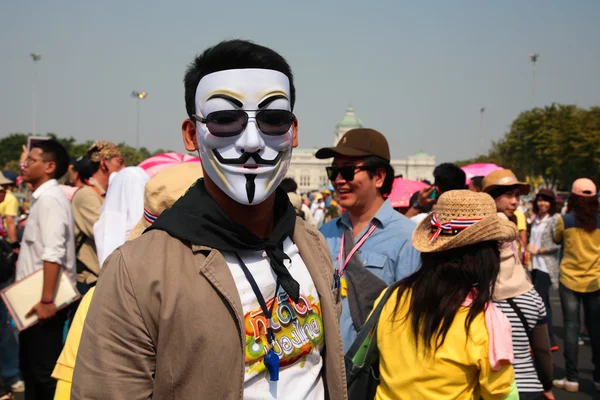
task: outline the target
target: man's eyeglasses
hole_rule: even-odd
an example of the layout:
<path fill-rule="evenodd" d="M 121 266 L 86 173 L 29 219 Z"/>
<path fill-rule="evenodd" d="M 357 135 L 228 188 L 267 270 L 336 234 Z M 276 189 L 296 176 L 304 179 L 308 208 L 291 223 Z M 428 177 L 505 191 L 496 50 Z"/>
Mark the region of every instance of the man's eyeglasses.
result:
<path fill-rule="evenodd" d="M 248 111 L 256 112 L 255 119 L 259 129 L 263 134 L 271 136 L 279 136 L 283 135 L 289 131 L 296 118 L 292 112 L 284 110 L 267 109 L 269 110 L 227 110 L 217 111 L 210 113 L 204 118 L 194 114 L 193 117 L 196 121 L 206 124 L 211 134 L 218 137 L 232 137 L 241 134 L 246 128 L 249 118 Z"/>
<path fill-rule="evenodd" d="M 355 175 L 356 171 L 365 171 L 370 169 L 366 166 L 360 166 L 348 165 L 350 166 L 336 167 L 326 167 L 327 177 L 328 175 L 329 180 L 334 181 L 337 177 L 340 173 L 342 177 L 345 181 L 350 181 L 354 180 Z"/>
<path fill-rule="evenodd" d="M 27 157 L 25 161 L 28 165 L 33 163 L 36 162 L 40 161 L 45 162 L 43 159 L 39 158 L 40 159 L 36 159 L 29 157 Z"/>

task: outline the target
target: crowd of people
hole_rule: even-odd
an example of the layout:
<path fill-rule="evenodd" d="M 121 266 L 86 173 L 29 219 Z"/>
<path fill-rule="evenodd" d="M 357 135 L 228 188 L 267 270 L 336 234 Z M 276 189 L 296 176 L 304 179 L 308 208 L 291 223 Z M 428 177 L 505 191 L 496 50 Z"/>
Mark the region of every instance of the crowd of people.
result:
<path fill-rule="evenodd" d="M 554 399 L 553 388 L 578 392 L 578 340 L 587 331 L 593 352 L 595 389 L 600 392 L 600 220 L 597 187 L 586 177 L 573 182 L 564 214 L 553 191 L 547 188 L 535 192 L 531 214 L 518 208 L 532 188 L 505 168 L 468 181 L 464 170 L 448 162 L 435 167 L 433 183 L 414 195 L 406 214 L 394 209 L 388 198 L 394 178 L 387 138 L 375 129 L 360 128 L 347 131 L 336 146 L 319 149 L 316 158 L 333 160 L 326 170 L 331 185 L 318 193 L 300 194 L 295 181 L 285 177 L 293 149 L 298 143 L 298 121 L 293 112 L 296 96 L 292 71 L 283 57 L 271 49 L 243 40 L 230 40 L 208 48 L 191 62 L 184 78 L 187 118 L 181 126 L 185 150 L 199 155 L 202 164 L 180 163 L 151 176 L 139 167 L 128 167 L 117 145 L 97 140 L 83 157 L 71 161 L 65 149 L 53 139 L 34 143 L 21 157 L 21 178 L 33 193 L 21 238 L 18 227 L 19 205 L 13 194 L 16 177 L 0 175 L 2 231 L 9 249 L 0 261 L 16 271 L 2 282 L 3 287 L 43 271 L 43 288 L 31 300 L 38 323 L 18 333 L 18 344 L 4 341 L 10 316 L 2 306 L 0 400 L 11 399 L 10 392 L 25 391 L 25 399 L 272 399 L 363 399 Z M 564 320 L 566 375 L 555 377 L 551 352 L 555 350 L 550 291 L 559 291 Z M 82 298 L 59 309 L 54 299 L 62 274 L 71 278 Z M 353 372 L 367 365 L 374 372 L 368 385 Z M 353 353 L 360 348 L 376 355 L 362 363 Z M 66 174 L 71 189 L 58 185 Z M 586 329 L 579 326 L 582 307 Z M 359 384 L 369 394 L 356 395 Z"/>

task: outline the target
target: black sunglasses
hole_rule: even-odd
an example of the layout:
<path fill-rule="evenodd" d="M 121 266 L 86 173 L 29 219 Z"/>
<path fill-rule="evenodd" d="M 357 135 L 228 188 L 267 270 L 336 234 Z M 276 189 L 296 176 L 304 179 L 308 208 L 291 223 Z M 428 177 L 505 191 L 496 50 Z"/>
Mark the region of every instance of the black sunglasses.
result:
<path fill-rule="evenodd" d="M 354 180 L 355 174 L 356 171 L 369 170 L 368 166 L 358 166 L 348 165 L 350 166 L 336 167 L 326 167 L 327 177 L 328 175 L 329 180 L 333 181 L 337 178 L 338 174 L 341 174 L 342 178 L 347 181 L 351 181 Z"/>
<path fill-rule="evenodd" d="M 194 119 L 206 125 L 211 134 L 218 137 L 232 137 L 241 134 L 246 128 L 249 118 L 248 111 L 256 111 L 255 118 L 259 129 L 263 134 L 271 136 L 279 136 L 283 135 L 289 131 L 296 118 L 292 112 L 285 110 L 227 110 L 217 111 L 210 113 L 204 118 L 197 115 L 193 115 Z"/>

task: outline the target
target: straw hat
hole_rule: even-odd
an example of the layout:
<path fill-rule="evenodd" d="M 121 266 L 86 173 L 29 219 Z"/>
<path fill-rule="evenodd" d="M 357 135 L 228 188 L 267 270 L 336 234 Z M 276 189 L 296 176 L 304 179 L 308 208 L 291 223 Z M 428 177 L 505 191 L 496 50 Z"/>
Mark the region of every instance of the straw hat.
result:
<path fill-rule="evenodd" d="M 495 189 L 499 187 L 505 187 L 518 186 L 522 195 L 527 195 L 530 191 L 530 185 L 524 182 L 520 182 L 512 171 L 507 169 L 500 169 L 492 172 L 483 178 L 483 191 L 486 193 L 491 193 Z"/>
<path fill-rule="evenodd" d="M 196 163 L 181 163 L 172 166 L 160 171 L 150 179 L 145 188 L 144 195 L 144 214 L 140 220 L 130 232 L 129 241 L 138 237 L 149 227 L 164 210 L 169 208 L 199 179 L 203 177 L 202 166 Z"/>
<path fill-rule="evenodd" d="M 117 157 L 122 157 L 122 154 L 118 146 L 111 142 L 107 141 L 95 141 L 90 147 L 87 152 L 89 159 L 93 162 L 98 162 L 102 159 L 111 159 Z"/>
<path fill-rule="evenodd" d="M 435 211 L 431 213 L 418 225 L 413 234 L 412 242 L 415 248 L 423 253 L 438 252 L 470 245 L 486 241 L 508 242 L 516 239 L 518 233 L 516 225 L 511 222 L 502 220 L 498 217 L 495 203 L 491 196 L 485 193 L 478 193 L 465 190 L 455 190 L 443 193 L 438 200 Z"/>

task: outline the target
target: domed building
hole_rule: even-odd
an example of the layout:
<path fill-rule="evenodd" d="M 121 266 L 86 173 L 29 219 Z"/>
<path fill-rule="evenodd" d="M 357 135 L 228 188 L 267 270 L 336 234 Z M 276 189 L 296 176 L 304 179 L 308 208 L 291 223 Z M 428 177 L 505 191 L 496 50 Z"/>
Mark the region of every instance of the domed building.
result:
<path fill-rule="evenodd" d="M 302 193 L 322 189 L 330 184 L 326 174 L 325 168 L 331 164 L 331 160 L 320 160 L 315 157 L 315 154 L 318 149 L 294 149 L 292 155 L 290 167 L 286 176 L 293 178 L 298 183 L 298 191 Z M 423 152 L 420 152 L 412 156 L 408 156 L 408 160 L 391 160 L 391 164 L 395 171 L 396 176 L 401 176 L 406 179 L 419 180 L 428 180 L 433 182 L 433 178 L 432 173 L 435 166 L 435 156 L 430 156 Z M 333 144 L 335 146 L 346 132 L 352 129 L 364 127 L 353 107 L 349 106 L 346 111 L 346 113 L 335 126 L 335 130 Z"/>

